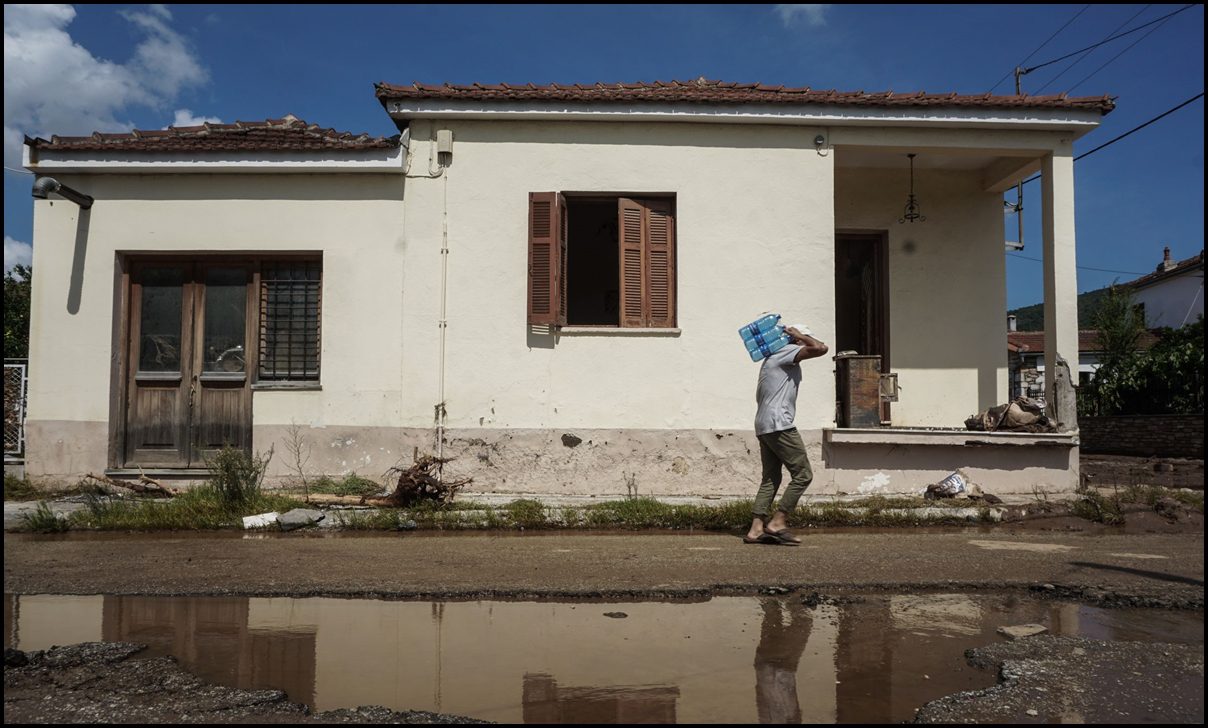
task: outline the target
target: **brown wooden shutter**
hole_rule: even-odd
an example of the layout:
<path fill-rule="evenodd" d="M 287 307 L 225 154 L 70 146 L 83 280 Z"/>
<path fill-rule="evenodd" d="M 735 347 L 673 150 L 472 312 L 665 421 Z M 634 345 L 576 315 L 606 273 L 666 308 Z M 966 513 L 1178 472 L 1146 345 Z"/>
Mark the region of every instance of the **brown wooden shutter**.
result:
<path fill-rule="evenodd" d="M 529 325 L 557 325 L 561 309 L 562 269 L 564 265 L 562 261 L 561 224 L 560 195 L 552 192 L 529 194 L 529 245 L 528 320 Z"/>
<path fill-rule="evenodd" d="M 560 224 L 558 245 L 559 253 L 559 264 L 557 272 L 559 284 L 558 289 L 558 312 L 556 326 L 566 326 L 568 311 L 568 294 L 567 290 L 568 276 L 568 209 L 564 197 L 559 193 L 557 200 Z"/>
<path fill-rule="evenodd" d="M 671 200 L 662 199 L 641 200 L 646 208 L 646 294 L 647 304 L 646 327 L 671 327 L 675 326 L 676 312 L 674 226 Z"/>
<path fill-rule="evenodd" d="M 625 327 L 644 327 L 646 318 L 646 301 L 644 261 L 644 239 L 646 231 L 644 206 L 640 202 L 626 198 L 619 198 L 618 205 L 620 264 L 620 326 Z"/>

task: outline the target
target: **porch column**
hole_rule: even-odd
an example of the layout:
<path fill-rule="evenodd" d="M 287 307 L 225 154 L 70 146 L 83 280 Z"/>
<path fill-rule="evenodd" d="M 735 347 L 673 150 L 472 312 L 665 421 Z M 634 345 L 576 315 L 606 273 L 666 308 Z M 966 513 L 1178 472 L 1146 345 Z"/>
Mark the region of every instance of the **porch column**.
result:
<path fill-rule="evenodd" d="M 1060 431 L 1077 431 L 1074 371 L 1078 371 L 1078 325 L 1072 144 L 1066 144 L 1044 157 L 1042 164 L 1043 258 L 1044 282 L 1045 354 L 1045 393 L 1048 412 Z"/>

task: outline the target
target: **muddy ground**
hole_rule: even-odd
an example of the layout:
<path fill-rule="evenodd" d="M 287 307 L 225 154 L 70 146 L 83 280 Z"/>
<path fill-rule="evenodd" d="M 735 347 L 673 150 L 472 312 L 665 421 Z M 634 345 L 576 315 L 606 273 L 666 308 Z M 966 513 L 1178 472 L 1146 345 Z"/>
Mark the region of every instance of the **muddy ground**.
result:
<path fill-rule="evenodd" d="M 1034 722 L 1090 723 L 1203 723 L 1204 646 L 1121 641 L 1107 642 L 1071 637 L 1041 635 L 1011 642 L 1000 643 L 968 651 L 967 656 L 973 665 L 999 673 L 999 683 L 990 689 L 961 693 L 928 703 L 916 716 L 917 723 L 1011 723 Z"/>
<path fill-rule="evenodd" d="M 317 723 L 321 724 L 344 723 L 483 723 L 470 718 L 419 711 L 397 712 L 375 706 L 311 713 L 306 706 L 289 702 L 282 690 L 245 690 L 208 684 L 180 668 L 172 657 L 137 659 L 141 645 L 117 642 L 82 644 L 27 653 L 12 650 L 6 651 L 4 677 L 4 723 Z"/>

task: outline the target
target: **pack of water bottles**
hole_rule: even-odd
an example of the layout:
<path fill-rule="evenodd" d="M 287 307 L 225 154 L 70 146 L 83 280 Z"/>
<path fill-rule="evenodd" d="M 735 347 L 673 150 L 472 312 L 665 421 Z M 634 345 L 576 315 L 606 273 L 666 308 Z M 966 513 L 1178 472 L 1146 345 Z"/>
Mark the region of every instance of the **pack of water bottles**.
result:
<path fill-rule="evenodd" d="M 782 349 L 786 344 L 790 343 L 790 337 L 785 332 L 785 326 L 780 323 L 781 315 L 767 312 L 754 321 L 741 328 L 739 332 L 745 347 L 752 361 L 759 361 Z"/>

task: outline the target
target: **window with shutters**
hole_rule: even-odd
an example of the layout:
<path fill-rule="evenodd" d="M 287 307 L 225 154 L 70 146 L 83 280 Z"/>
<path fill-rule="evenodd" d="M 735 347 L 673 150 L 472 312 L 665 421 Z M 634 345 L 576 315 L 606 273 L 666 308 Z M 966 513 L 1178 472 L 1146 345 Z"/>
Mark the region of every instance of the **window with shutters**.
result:
<path fill-rule="evenodd" d="M 262 382 L 317 382 L 319 378 L 320 352 L 320 325 L 322 264 L 321 260 L 292 259 L 262 262 L 260 276 L 260 323 L 258 379 Z"/>
<path fill-rule="evenodd" d="M 618 195 L 568 195 L 552 192 L 529 194 L 529 258 L 528 321 L 532 325 L 643 328 L 672 328 L 676 327 L 675 198 L 668 196 Z"/>

